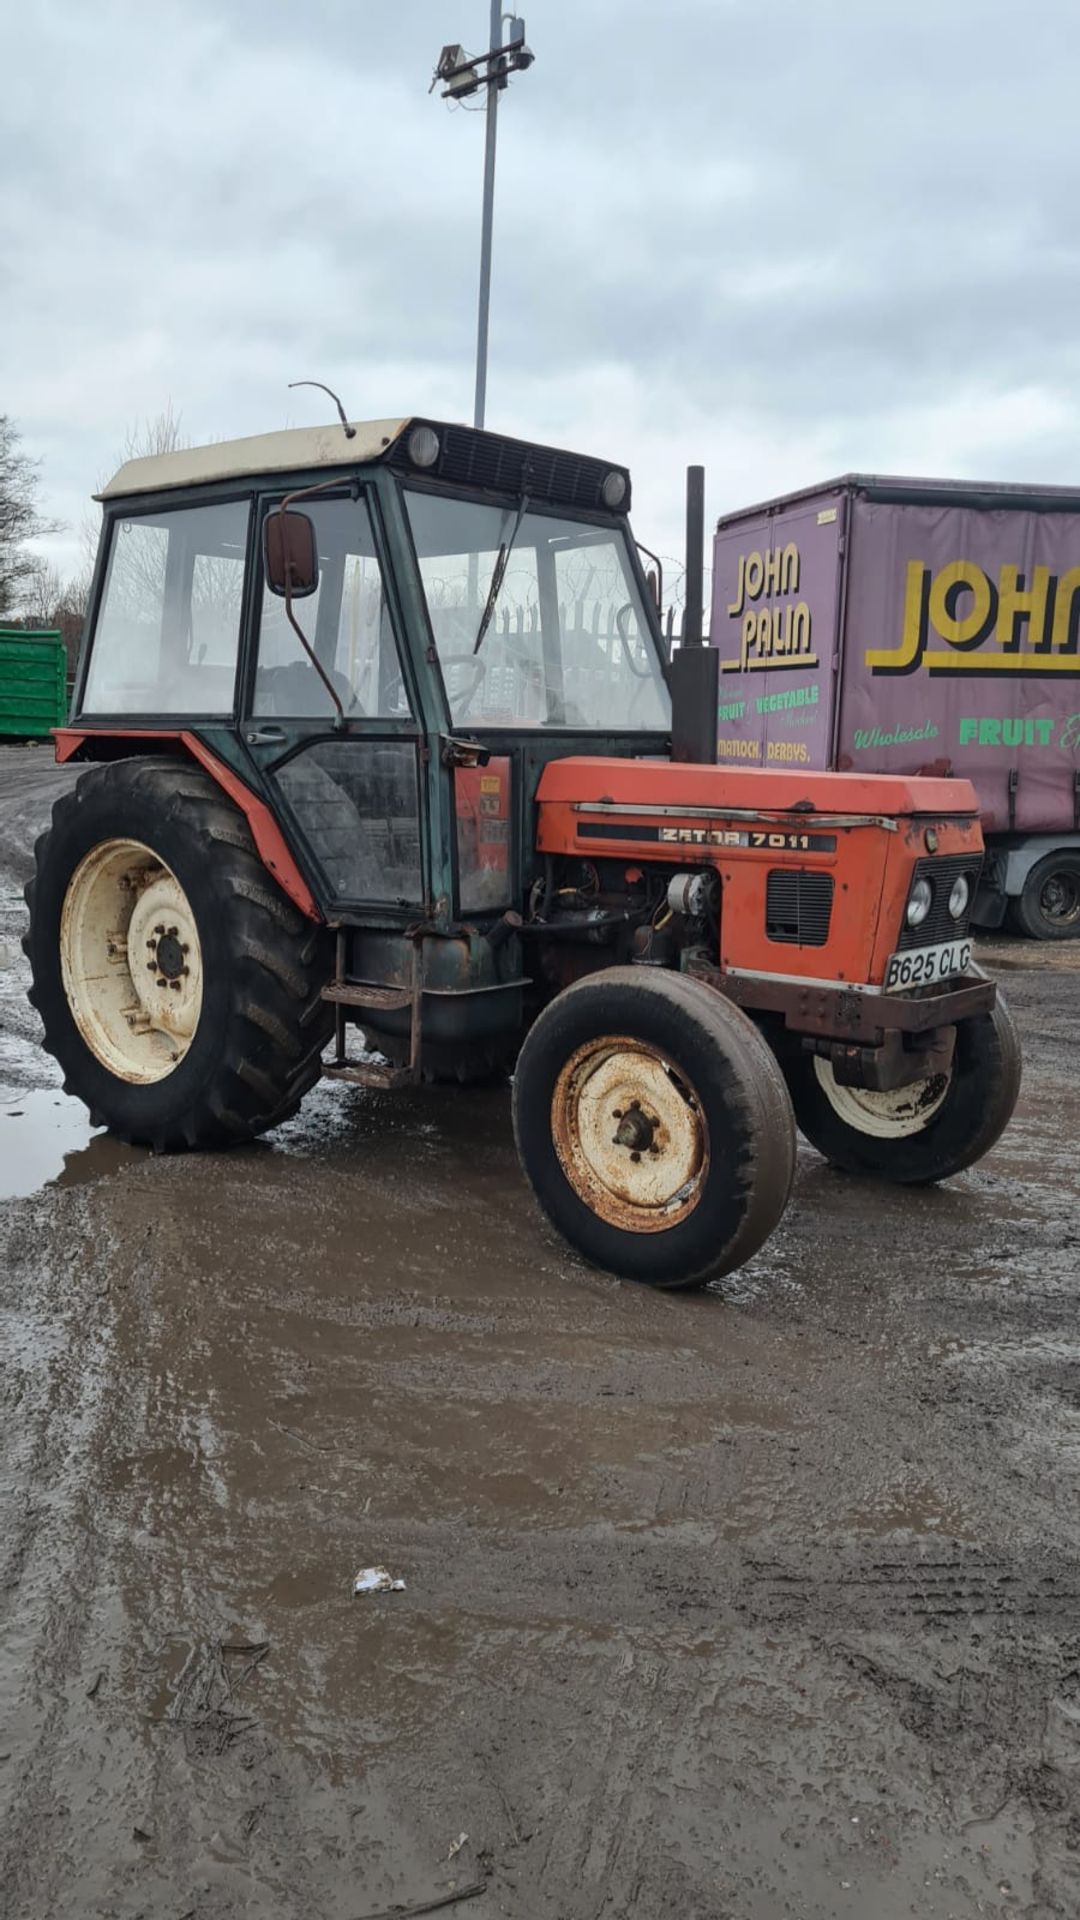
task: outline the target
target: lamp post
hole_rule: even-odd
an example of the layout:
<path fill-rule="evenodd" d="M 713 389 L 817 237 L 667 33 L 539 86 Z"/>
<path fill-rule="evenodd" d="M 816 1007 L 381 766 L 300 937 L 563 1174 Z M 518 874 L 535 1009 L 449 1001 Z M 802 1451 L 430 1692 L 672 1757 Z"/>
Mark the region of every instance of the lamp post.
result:
<path fill-rule="evenodd" d="M 489 52 L 470 58 L 458 43 L 444 46 L 431 84 L 444 83 L 442 98 L 461 101 L 486 87 L 486 122 L 474 412 L 473 427 L 483 428 L 485 419 L 495 179 L 498 94 L 508 85 L 511 72 L 527 70 L 535 58 L 525 42 L 525 22 L 520 16 L 502 13 L 500 0 L 491 0 Z"/>

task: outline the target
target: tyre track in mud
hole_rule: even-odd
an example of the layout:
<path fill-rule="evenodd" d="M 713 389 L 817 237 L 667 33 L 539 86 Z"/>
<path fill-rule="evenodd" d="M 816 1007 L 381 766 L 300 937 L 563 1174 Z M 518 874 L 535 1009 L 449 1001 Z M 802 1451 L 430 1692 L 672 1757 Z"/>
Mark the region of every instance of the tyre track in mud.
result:
<path fill-rule="evenodd" d="M 6 1332 L 2 1408 L 0 1879 L 13 1920 L 123 1916 L 348 1920 L 488 1879 L 486 1896 L 449 1911 L 522 1920 L 650 1919 L 669 1912 L 709 1920 L 907 1920 L 912 1916 L 1070 1916 L 1080 1910 L 1080 1360 L 1071 1049 L 1080 1037 L 1075 975 L 995 944 L 1026 1045 L 1027 1079 L 1017 1124 L 985 1165 L 936 1193 L 903 1195 L 844 1182 L 802 1149 L 793 1208 L 763 1254 L 714 1294 L 680 1301 L 620 1286 L 575 1265 L 540 1227 L 516 1172 L 503 1093 L 368 1098 L 321 1090 L 271 1145 L 209 1160 L 109 1156 L 101 1140 L 69 1157 L 62 1187 L 0 1205 L 0 1304 Z M 352 1573 L 380 1561 L 407 1578 L 405 1593 L 353 1599 Z M 17 1086 L 51 1085 L 28 1019 L 16 1037 Z M 55 773 L 20 785 L 18 836 L 34 837 Z M 25 858 L 0 824 L 13 872 Z"/>
<path fill-rule="evenodd" d="M 6 1756 L 0 1776 L 0 1884 L 13 1911 L 32 1887 L 48 1908 L 54 1893 L 51 1858 L 40 1858 L 40 1836 L 66 1817 L 58 1756 L 74 1740 L 82 1746 L 90 1730 L 72 1727 L 71 1702 L 87 1692 L 87 1665 L 101 1654 L 92 1607 L 87 1602 L 100 1588 L 103 1545 L 80 1461 L 93 1452 L 105 1414 L 101 1361 L 102 1337 L 94 1319 L 57 1300 L 57 1274 L 43 1266 L 32 1220 L 21 1246 L 19 1233 L 0 1236 L 0 1267 L 17 1273 L 29 1254 L 44 1285 L 33 1305 L 13 1300 L 7 1287 L 3 1298 L 4 1406 L 0 1451 L 4 1511 L 0 1555 L 0 1639 L 6 1650 L 0 1724 Z M 69 1258 L 75 1269 L 93 1252 L 81 1240 L 76 1219 L 66 1221 Z"/>

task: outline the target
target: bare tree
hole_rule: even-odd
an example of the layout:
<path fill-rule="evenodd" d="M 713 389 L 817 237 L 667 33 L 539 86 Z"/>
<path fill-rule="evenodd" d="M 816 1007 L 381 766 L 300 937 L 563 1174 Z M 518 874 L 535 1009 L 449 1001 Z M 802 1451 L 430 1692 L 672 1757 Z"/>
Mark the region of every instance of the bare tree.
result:
<path fill-rule="evenodd" d="M 21 597 L 21 608 L 25 623 L 34 627 L 45 628 L 53 625 L 53 614 L 66 598 L 66 587 L 57 568 L 49 562 L 39 562 L 27 579 Z"/>
<path fill-rule="evenodd" d="M 19 626 L 57 629 L 62 635 L 73 667 L 88 603 L 100 532 L 100 515 L 87 512 L 80 530 L 81 558 L 73 574 L 63 579 L 56 567 L 33 552 L 28 543 L 40 535 L 58 530 L 58 523 L 44 519 L 37 509 L 38 464 L 23 452 L 17 429 L 8 416 L 0 415 L 0 613 Z M 158 414 L 141 419 L 129 427 L 114 465 L 133 459 L 170 452 L 190 444 L 170 399 Z M 99 491 L 111 475 L 99 477 Z"/>
<path fill-rule="evenodd" d="M 13 624 L 29 629 L 57 631 L 64 641 L 69 676 L 74 673 L 82 631 L 84 608 L 78 601 L 69 582 L 65 582 L 54 565 L 41 561 L 27 579 L 21 595 L 21 615 Z"/>
<path fill-rule="evenodd" d="M 23 451 L 19 432 L 9 416 L 0 414 L 0 614 L 15 613 L 41 563 L 25 543 L 55 528 L 38 512 L 37 499 L 39 481 L 38 464 Z"/>
<path fill-rule="evenodd" d="M 116 469 L 127 461 L 177 451 L 191 444 L 190 439 L 182 430 L 180 413 L 175 413 L 171 397 L 156 415 L 137 420 L 128 428 L 121 446 L 108 470 L 98 475 L 97 492 L 102 491 Z M 63 597 L 68 609 L 83 619 L 87 612 L 101 529 L 100 511 L 95 509 L 83 515 L 79 536 L 81 559 L 76 571 L 65 581 Z"/>
<path fill-rule="evenodd" d="M 124 440 L 121 455 L 122 461 L 171 453 L 191 445 L 189 437 L 182 432 L 181 423 L 182 415 L 174 413 L 171 397 L 156 416 L 137 421 L 128 430 Z"/>

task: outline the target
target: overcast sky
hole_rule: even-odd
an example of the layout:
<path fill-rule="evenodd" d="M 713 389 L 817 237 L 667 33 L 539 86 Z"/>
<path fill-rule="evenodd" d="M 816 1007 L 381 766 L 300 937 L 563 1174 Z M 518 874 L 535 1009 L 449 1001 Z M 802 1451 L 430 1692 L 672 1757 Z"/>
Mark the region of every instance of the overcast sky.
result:
<path fill-rule="evenodd" d="M 706 463 L 710 513 L 851 469 L 1080 482 L 1080 139 L 1080 5 L 1070 0 L 646 0 L 528 0 L 525 21 L 537 62 L 501 99 L 488 425 L 630 462 L 639 536 L 678 553 L 685 463 Z M 43 464 L 43 506 L 67 525 L 48 548 L 62 566 L 74 561 L 87 497 L 112 465 L 127 428 L 171 403 L 195 442 L 325 419 L 322 395 L 286 392 L 290 378 L 326 380 L 357 419 L 411 413 L 471 418 L 484 116 L 449 107 L 426 89 L 442 42 L 487 43 L 486 0 L 33 0 L 7 3 L 0 208 L 0 401 Z"/>

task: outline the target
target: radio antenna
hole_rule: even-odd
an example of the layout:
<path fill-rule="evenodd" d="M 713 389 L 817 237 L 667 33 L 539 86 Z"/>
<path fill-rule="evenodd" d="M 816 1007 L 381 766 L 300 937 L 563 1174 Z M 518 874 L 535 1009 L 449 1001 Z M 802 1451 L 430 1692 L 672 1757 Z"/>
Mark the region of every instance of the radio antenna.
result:
<path fill-rule="evenodd" d="M 327 394 L 333 401 L 337 409 L 341 424 L 348 439 L 355 437 L 356 430 L 348 421 L 341 401 L 335 392 L 323 383 L 311 380 L 303 380 L 287 383 L 290 389 L 304 386 L 317 388 Z"/>

